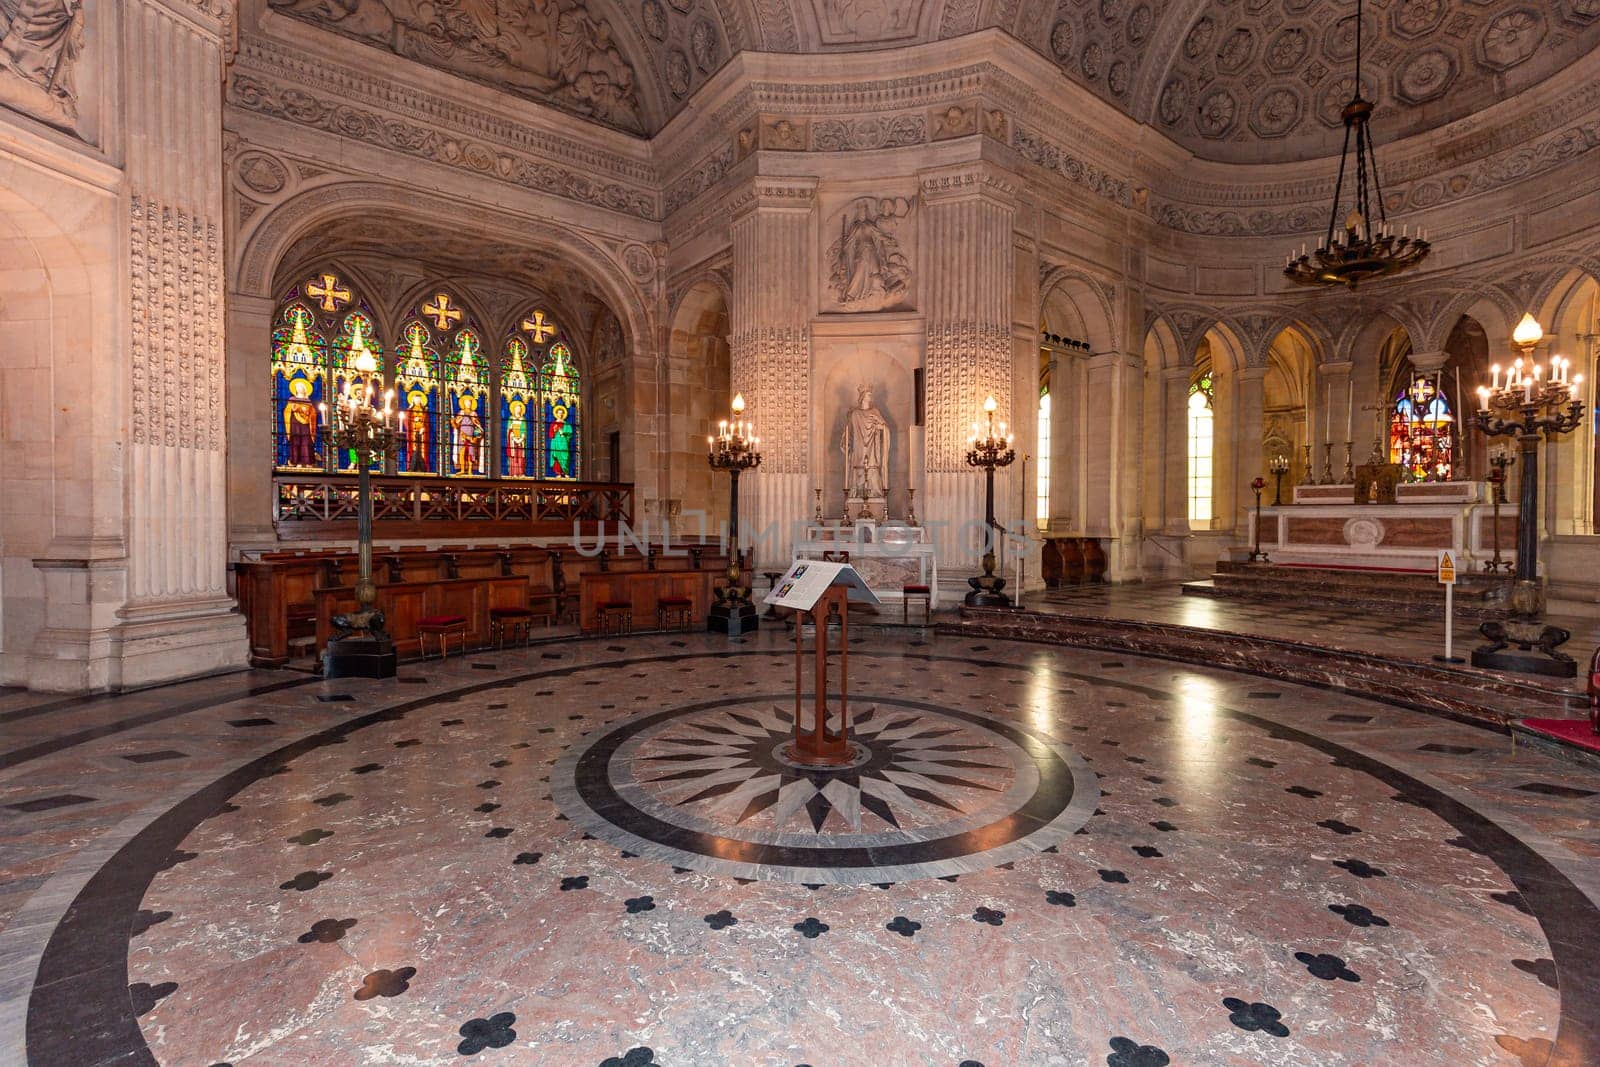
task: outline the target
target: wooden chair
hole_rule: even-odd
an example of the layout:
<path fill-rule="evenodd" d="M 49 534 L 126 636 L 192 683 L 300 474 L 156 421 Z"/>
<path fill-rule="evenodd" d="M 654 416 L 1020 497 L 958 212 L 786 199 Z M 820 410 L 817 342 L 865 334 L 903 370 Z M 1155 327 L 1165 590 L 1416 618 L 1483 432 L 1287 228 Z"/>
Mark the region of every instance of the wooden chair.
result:
<path fill-rule="evenodd" d="M 671 596 L 659 598 L 657 602 L 657 625 L 664 628 L 671 626 L 680 630 L 687 631 L 693 628 L 693 600 L 688 597 Z"/>
<path fill-rule="evenodd" d="M 599 634 L 615 633 L 619 635 L 631 633 L 632 623 L 632 604 L 627 601 L 606 601 L 597 606 L 597 625 Z"/>
<path fill-rule="evenodd" d="M 519 636 L 524 647 L 531 641 L 531 627 L 536 613 L 532 608 L 511 606 L 509 607 L 494 607 L 489 610 L 490 638 L 498 650 L 503 648 L 507 632 L 510 631 L 515 641 Z"/>
<path fill-rule="evenodd" d="M 468 628 L 466 617 L 459 615 L 435 615 L 418 618 L 416 625 L 421 656 L 426 659 L 426 642 L 429 635 L 435 636 L 439 643 L 441 660 L 448 659 L 448 636 L 452 634 L 460 635 L 459 652 L 465 653 L 465 641 Z"/>
<path fill-rule="evenodd" d="M 903 586 L 902 595 L 903 623 L 909 623 L 909 606 L 913 599 L 920 599 L 922 604 L 924 625 L 930 620 L 931 612 L 931 587 L 924 584 L 909 584 Z"/>

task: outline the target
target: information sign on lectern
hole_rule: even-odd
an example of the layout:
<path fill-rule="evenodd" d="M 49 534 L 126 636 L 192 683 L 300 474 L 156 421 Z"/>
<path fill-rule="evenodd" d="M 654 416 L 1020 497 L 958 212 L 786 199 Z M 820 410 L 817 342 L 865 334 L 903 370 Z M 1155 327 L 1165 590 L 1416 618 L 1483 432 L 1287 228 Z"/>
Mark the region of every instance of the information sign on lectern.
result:
<path fill-rule="evenodd" d="M 779 757 L 802 767 L 835 767 L 851 765 L 864 756 L 865 748 L 850 741 L 847 700 L 848 604 L 852 602 L 875 606 L 881 603 L 849 563 L 796 560 L 766 597 L 765 604 L 794 609 L 795 655 L 795 691 L 794 738 L 782 748 Z M 839 714 L 837 730 L 828 729 L 827 628 L 832 618 L 838 618 L 840 628 L 839 685 Z M 814 681 L 813 713 L 809 727 L 804 723 L 803 708 L 804 649 L 802 628 L 809 617 L 814 629 L 813 665 Z"/>

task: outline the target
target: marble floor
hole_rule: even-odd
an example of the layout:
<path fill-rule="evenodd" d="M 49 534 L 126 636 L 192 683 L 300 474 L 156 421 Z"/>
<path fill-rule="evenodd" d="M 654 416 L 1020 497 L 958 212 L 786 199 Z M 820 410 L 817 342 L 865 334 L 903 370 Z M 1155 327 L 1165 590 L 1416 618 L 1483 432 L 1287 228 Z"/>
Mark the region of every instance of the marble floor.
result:
<path fill-rule="evenodd" d="M 785 1065 L 984 1064 L 1585 1065 L 1600 1055 L 1600 776 L 1485 730 L 1333 692 L 1140 657 L 946 635 L 862 633 L 850 648 L 851 760 L 822 772 L 792 758 L 793 648 L 779 629 L 738 640 L 694 633 L 583 641 L 405 665 L 396 682 L 332 681 L 261 671 L 119 697 L 63 702 L 0 692 L 0 1062 L 46 1064 L 294 1064 Z"/>
<path fill-rule="evenodd" d="M 1200 629 L 1286 639 L 1378 655 L 1427 660 L 1443 651 L 1444 627 L 1443 619 L 1385 617 L 1367 610 L 1182 595 L 1180 581 L 1120 584 L 1087 584 L 1028 593 L 1023 606 L 1032 611 L 1173 624 Z M 1600 641 L 1600 613 L 1595 606 L 1553 601 L 1546 621 L 1566 629 L 1573 635 L 1563 650 L 1578 661 L 1580 678 L 1573 683 L 1541 682 L 1581 688 L 1583 668 Z M 1465 655 L 1482 642 L 1476 622 L 1457 617 L 1454 630 L 1455 654 Z"/>

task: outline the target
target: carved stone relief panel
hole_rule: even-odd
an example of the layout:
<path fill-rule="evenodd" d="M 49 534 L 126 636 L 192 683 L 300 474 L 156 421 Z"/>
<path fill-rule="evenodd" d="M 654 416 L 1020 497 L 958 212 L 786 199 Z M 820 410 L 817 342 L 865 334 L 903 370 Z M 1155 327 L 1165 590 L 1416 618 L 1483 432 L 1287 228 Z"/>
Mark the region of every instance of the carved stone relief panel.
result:
<path fill-rule="evenodd" d="M 634 64 L 622 54 L 610 22 L 576 0 L 546 0 L 536 3 L 421 3 L 405 0 L 267 0 L 272 8 L 436 67 L 566 109 L 622 130 L 639 133 L 660 123 L 642 114 Z M 668 63 L 667 78 L 671 86 L 675 68 Z"/>
<path fill-rule="evenodd" d="M 823 311 L 848 313 L 911 310 L 915 308 L 914 265 L 916 261 L 915 199 L 907 196 L 883 195 L 856 195 L 825 198 L 822 214 L 821 256 Z"/>
<path fill-rule="evenodd" d="M 80 97 L 78 79 L 84 44 L 84 0 L 6 0 L 0 3 L 0 103 L 60 128 L 76 132 L 79 122 Z"/>
<path fill-rule="evenodd" d="M 813 0 L 823 44 L 827 45 L 878 43 L 903 39 L 915 35 L 924 0 Z"/>

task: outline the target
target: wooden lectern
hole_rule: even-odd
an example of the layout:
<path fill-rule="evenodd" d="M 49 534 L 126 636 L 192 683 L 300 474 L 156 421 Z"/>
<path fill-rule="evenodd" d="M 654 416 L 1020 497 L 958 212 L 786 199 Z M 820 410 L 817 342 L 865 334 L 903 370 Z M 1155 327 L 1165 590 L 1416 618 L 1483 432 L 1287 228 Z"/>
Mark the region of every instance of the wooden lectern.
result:
<path fill-rule="evenodd" d="M 848 605 L 851 600 L 876 606 L 880 603 L 855 570 L 845 563 L 796 560 L 765 599 L 766 604 L 794 609 L 795 653 L 795 703 L 793 740 L 784 746 L 781 757 L 799 766 L 825 768 L 851 765 L 863 752 L 849 740 L 848 697 Z M 839 729 L 835 732 L 828 731 L 828 623 L 837 616 L 840 626 L 840 672 Z M 815 688 L 811 724 L 805 725 L 803 687 L 806 655 L 802 629 L 807 620 L 815 627 L 812 653 Z"/>

